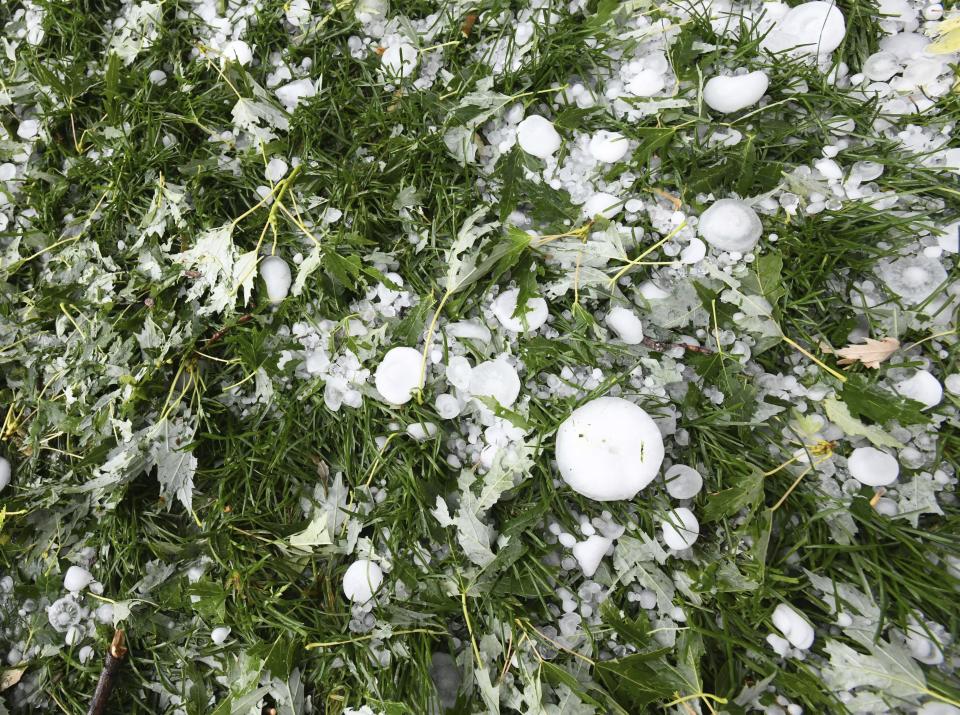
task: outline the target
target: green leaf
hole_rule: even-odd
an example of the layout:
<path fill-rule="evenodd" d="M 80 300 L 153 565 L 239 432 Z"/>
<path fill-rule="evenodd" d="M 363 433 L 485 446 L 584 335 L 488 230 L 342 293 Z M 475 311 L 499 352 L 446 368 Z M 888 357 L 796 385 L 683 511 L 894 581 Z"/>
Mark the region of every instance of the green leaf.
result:
<path fill-rule="evenodd" d="M 359 256 L 355 254 L 341 256 L 336 249 L 323 251 L 323 266 L 330 277 L 350 289 L 356 289 L 358 279 L 362 272 L 361 260 Z"/>
<path fill-rule="evenodd" d="M 596 676 L 617 702 L 631 712 L 639 713 L 644 712 L 649 705 L 659 700 L 673 698 L 675 693 L 686 688 L 686 682 L 666 660 L 662 655 L 663 650 L 648 654 L 637 654 L 614 660 L 596 663 Z"/>
<path fill-rule="evenodd" d="M 611 600 L 607 600 L 601 606 L 601 615 L 604 623 L 612 628 L 627 642 L 640 648 L 645 647 L 649 642 L 650 623 L 645 611 L 640 610 L 636 619 L 623 616 Z"/>
<path fill-rule="evenodd" d="M 758 468 L 753 468 L 748 474 L 736 478 L 734 486 L 711 495 L 703 511 L 702 521 L 708 523 L 732 515 L 745 508 L 755 509 L 763 496 L 764 475 Z"/>
<path fill-rule="evenodd" d="M 923 406 L 920 402 L 902 397 L 869 381 L 864 375 L 850 374 L 840 393 L 842 399 L 854 417 L 865 417 L 879 424 L 886 424 L 895 419 L 903 426 L 928 423 L 931 419 L 922 412 Z"/>
<path fill-rule="evenodd" d="M 867 425 L 852 416 L 845 403 L 828 397 L 823 403 L 828 419 L 839 427 L 849 436 L 863 436 L 870 440 L 875 446 L 882 447 L 902 448 L 904 445 L 887 433 L 877 427 Z"/>

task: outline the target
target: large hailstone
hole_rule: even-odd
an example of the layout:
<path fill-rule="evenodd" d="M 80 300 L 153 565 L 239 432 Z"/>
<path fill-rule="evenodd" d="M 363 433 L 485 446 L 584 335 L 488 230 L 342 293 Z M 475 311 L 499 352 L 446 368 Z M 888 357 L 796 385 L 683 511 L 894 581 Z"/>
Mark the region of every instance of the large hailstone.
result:
<path fill-rule="evenodd" d="M 586 578 L 591 578 L 595 573 L 608 549 L 613 543 L 611 539 L 598 535 L 591 535 L 584 541 L 576 543 L 572 548 L 572 552 Z"/>
<path fill-rule="evenodd" d="M 613 330 L 623 343 L 630 345 L 635 345 L 641 343 L 644 336 L 642 322 L 633 311 L 621 306 L 615 306 L 608 313 L 605 319 L 606 325 Z"/>
<path fill-rule="evenodd" d="M 521 121 L 517 128 L 517 140 L 520 147 L 523 151 L 544 160 L 550 157 L 560 148 L 561 138 L 551 122 L 542 116 L 533 114 Z"/>
<path fill-rule="evenodd" d="M 800 650 L 808 650 L 813 643 L 815 636 L 814 630 L 810 623 L 796 610 L 788 604 L 779 604 L 775 609 L 772 615 L 773 624 L 794 647 Z"/>
<path fill-rule="evenodd" d="M 701 491 L 703 484 L 702 476 L 694 469 L 684 464 L 674 464 L 664 474 L 667 492 L 675 499 L 692 499 Z"/>
<path fill-rule="evenodd" d="M 947 273 L 939 260 L 921 255 L 910 257 L 901 258 L 879 268 L 877 272 L 888 288 L 902 298 L 909 304 L 916 304 L 925 301 L 947 278 Z"/>
<path fill-rule="evenodd" d="M 710 79 L 705 85 L 703 91 L 703 99 L 712 110 L 725 114 L 737 112 L 755 104 L 763 97 L 769 85 L 769 79 L 764 71 L 755 71 L 744 75 L 728 76 L 717 76 Z"/>
<path fill-rule="evenodd" d="M 492 398 L 502 406 L 508 408 L 512 406 L 519 395 L 521 384 L 515 368 L 502 358 L 481 362 L 473 368 L 470 374 L 468 391 L 474 396 Z"/>
<path fill-rule="evenodd" d="M 597 192 L 589 197 L 583 205 L 581 209 L 582 214 L 585 218 L 592 219 L 595 215 L 600 215 L 607 219 L 611 219 L 620 213 L 624 203 L 617 197 L 607 192 Z"/>
<path fill-rule="evenodd" d="M 899 475 L 899 465 L 896 459 L 892 455 L 872 447 L 860 447 L 854 449 L 847 461 L 848 469 L 852 477 L 863 484 L 876 487 L 889 485 L 895 481 Z"/>
<path fill-rule="evenodd" d="M 395 405 L 401 405 L 407 403 L 412 397 L 414 392 L 422 388 L 424 383 L 422 372 L 422 356 L 420 352 L 410 347 L 396 347 L 387 352 L 377 369 L 375 375 L 375 385 L 377 390 L 386 401 Z"/>
<path fill-rule="evenodd" d="M 843 41 L 846 30 L 844 16 L 834 3 L 816 0 L 792 7 L 775 25 L 761 42 L 761 48 L 773 53 L 790 52 L 799 55 L 825 55 L 834 51 Z"/>
<path fill-rule="evenodd" d="M 911 377 L 901 381 L 895 385 L 895 390 L 904 397 L 914 400 L 923 404 L 925 409 L 929 409 L 939 404 L 943 396 L 943 387 L 937 378 L 926 370 L 916 370 Z"/>
<path fill-rule="evenodd" d="M 69 567 L 64 576 L 64 588 L 68 591 L 74 593 L 81 591 L 89 585 L 93 580 L 92 574 L 87 570 L 81 567 L 73 565 Z"/>
<path fill-rule="evenodd" d="M 383 581 L 383 573 L 379 565 L 371 560 L 359 559 L 349 566 L 343 577 L 343 590 L 348 599 L 354 603 L 363 604 L 370 600 L 380 587 Z"/>
<path fill-rule="evenodd" d="M 556 443 L 556 459 L 562 478 L 573 490 L 586 497 L 599 501 L 609 501 L 631 499 L 654 479 L 663 460 L 664 448 L 661 434 L 656 424 L 642 408 L 626 400 L 616 397 L 602 397 L 591 401 L 575 410 L 558 428 Z"/>
<path fill-rule="evenodd" d="M 267 256 L 260 264 L 260 274 L 266 286 L 268 297 L 271 303 L 277 304 L 283 301 L 288 295 L 292 281 L 291 270 L 285 260 L 278 256 Z"/>
<path fill-rule="evenodd" d="M 699 218 L 698 231 L 701 237 L 708 243 L 721 250 L 730 252 L 747 253 L 755 247 L 762 233 L 763 228 L 757 213 L 745 202 L 735 199 L 720 199 L 712 204 Z"/>
<path fill-rule="evenodd" d="M 537 297 L 530 298 L 525 305 L 526 312 L 523 314 L 523 318 L 514 317 L 520 293 L 519 289 L 512 289 L 503 292 L 494 300 L 491 306 L 493 313 L 504 328 L 513 332 L 535 331 L 544 324 L 548 316 L 548 307 L 546 302 L 543 298 Z"/>
<path fill-rule="evenodd" d="M 0 491 L 10 484 L 12 471 L 10 462 L 6 458 L 0 457 Z"/>
<path fill-rule="evenodd" d="M 401 43 L 387 48 L 383 53 L 381 57 L 381 63 L 384 70 L 389 76 L 396 77 L 408 77 L 414 72 L 419 62 L 417 49 L 413 46 L 407 43 Z"/>
<path fill-rule="evenodd" d="M 697 540 L 699 536 L 700 525 L 694 513 L 688 508 L 681 507 L 671 511 L 661 523 L 662 535 L 664 541 L 670 549 L 680 551 L 691 547 Z"/>
<path fill-rule="evenodd" d="M 593 135 L 589 143 L 589 152 L 595 160 L 605 163 L 615 163 L 624 157 L 629 148 L 629 142 L 624 135 L 617 132 L 601 130 Z"/>

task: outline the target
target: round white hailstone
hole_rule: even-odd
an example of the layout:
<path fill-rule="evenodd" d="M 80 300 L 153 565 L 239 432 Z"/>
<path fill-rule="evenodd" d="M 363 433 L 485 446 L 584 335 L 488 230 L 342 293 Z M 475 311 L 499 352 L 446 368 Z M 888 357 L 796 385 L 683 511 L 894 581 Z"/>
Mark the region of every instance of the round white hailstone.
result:
<path fill-rule="evenodd" d="M 586 497 L 599 501 L 609 501 L 631 499 L 654 479 L 663 460 L 664 448 L 661 434 L 656 424 L 643 409 L 629 401 L 616 397 L 602 397 L 589 402 L 575 410 L 559 427 L 556 440 L 556 457 L 559 470 L 564 480 L 573 490 Z"/>
<path fill-rule="evenodd" d="M 396 347 L 388 351 L 378 366 L 375 375 L 375 385 L 377 390 L 386 401 L 395 405 L 402 405 L 410 401 L 415 391 L 423 387 L 424 382 L 421 370 L 422 366 L 422 357 L 420 352 L 413 348 L 407 347 Z"/>
<path fill-rule="evenodd" d="M 114 609 L 113 604 L 106 603 L 98 607 L 95 612 L 96 619 L 102 623 L 113 623 Z"/>
<path fill-rule="evenodd" d="M 454 356 L 449 359 L 445 372 L 447 380 L 453 386 L 461 390 L 467 391 L 469 387 L 470 379 L 473 369 L 468 359 L 462 356 Z"/>
<path fill-rule="evenodd" d="M 954 373 L 947 376 L 944 382 L 946 388 L 949 393 L 955 395 L 960 395 L 960 373 Z M 6 461 L 1 459 L 0 460 L 0 475 L 2 475 L 2 461 Z M 9 465 L 8 468 L 7 466 L 9 476 Z M 0 481 L 2 481 L 2 477 L 0 477 Z"/>
<path fill-rule="evenodd" d="M 292 281 L 291 270 L 286 261 L 278 256 L 268 256 L 262 260 L 260 267 L 260 274 L 265 283 L 269 300 L 276 305 L 281 302 L 287 297 Z"/>
<path fill-rule="evenodd" d="M 459 402 L 455 396 L 447 393 L 437 395 L 435 402 L 435 408 L 439 416 L 443 419 L 451 419 L 456 417 L 460 414 L 461 408 Z"/>
<path fill-rule="evenodd" d="M 481 342 L 489 342 L 491 339 L 491 332 L 486 326 L 479 322 L 474 320 L 462 320 L 445 326 L 444 331 L 450 338 L 474 340 Z"/>
<path fill-rule="evenodd" d="M 0 491 L 6 488 L 9 484 L 11 480 L 12 470 L 10 462 L 6 458 L 0 457 Z"/>
<path fill-rule="evenodd" d="M 632 95 L 639 97 L 651 97 L 665 88 L 665 80 L 662 73 L 652 69 L 643 69 L 631 78 L 626 86 L 626 90 Z"/>
<path fill-rule="evenodd" d="M 864 75 L 871 80 L 879 82 L 885 82 L 902 70 L 901 66 L 896 55 L 887 51 L 879 51 L 869 56 L 864 62 L 861 70 Z"/>
<path fill-rule="evenodd" d="M 620 133 L 601 130 L 593 135 L 589 143 L 589 151 L 592 157 L 599 162 L 614 163 L 623 158 L 629 149 L 629 141 Z"/>
<path fill-rule="evenodd" d="M 910 651 L 912 657 L 920 662 L 929 665 L 938 665 L 944 661 L 944 654 L 936 642 L 929 638 L 925 630 L 918 624 L 914 623 L 907 631 L 906 636 L 906 644 Z"/>
<path fill-rule="evenodd" d="M 629 345 L 634 345 L 638 344 L 642 341 L 644 336 L 642 323 L 633 311 L 620 306 L 616 306 L 609 311 L 605 319 L 606 324 L 617 334 L 621 341 Z"/>
<path fill-rule="evenodd" d="M 393 76 L 408 77 L 414 72 L 419 62 L 418 52 L 415 47 L 407 43 L 400 43 L 400 44 L 389 47 L 384 51 L 381 57 L 381 63 L 384 69 L 389 76 Z"/>
<path fill-rule="evenodd" d="M 800 613 L 788 604 L 779 604 L 775 609 L 772 615 L 773 624 L 795 648 L 802 650 L 808 650 L 814 642 L 815 634 L 813 627 Z"/>
<path fill-rule="evenodd" d="M 790 51 L 803 55 L 825 55 L 831 53 L 842 43 L 846 30 L 844 16 L 834 3 L 815 0 L 791 8 L 766 36 L 761 43 L 762 48 L 774 53 Z"/>
<path fill-rule="evenodd" d="M 521 384 L 515 368 L 502 358 L 480 363 L 474 367 L 471 373 L 468 390 L 474 397 L 486 397 L 494 399 L 503 407 L 509 407 L 513 405 L 519 395 Z"/>
<path fill-rule="evenodd" d="M 888 288 L 911 304 L 923 302 L 946 280 L 947 274 L 940 261 L 923 256 L 901 258 L 880 268 L 878 274 Z"/>
<path fill-rule="evenodd" d="M 272 182 L 276 182 L 283 178 L 288 169 L 288 164 L 282 159 L 278 157 L 273 157 L 268 163 L 265 170 L 265 178 Z"/>
<path fill-rule="evenodd" d="M 542 116 L 533 114 L 521 121 L 517 128 L 517 141 L 520 147 L 524 152 L 545 160 L 550 157 L 560 148 L 561 138 L 551 122 Z"/>
<path fill-rule="evenodd" d="M 815 168 L 828 180 L 838 180 L 842 178 L 843 174 L 842 168 L 840 166 L 836 161 L 828 158 L 818 160 L 814 164 Z"/>
<path fill-rule="evenodd" d="M 755 247 L 762 233 L 763 228 L 757 213 L 743 201 L 732 199 L 721 199 L 713 203 L 700 215 L 698 229 L 699 234 L 706 242 L 719 249 L 728 252 L 747 253 Z"/>
<path fill-rule="evenodd" d="M 928 701 L 917 711 L 917 715 L 960 715 L 960 709 L 950 704 L 937 701 Z"/>
<path fill-rule="evenodd" d="M 364 559 L 357 559 L 346 571 L 343 578 L 343 590 L 348 599 L 355 603 L 362 604 L 370 600 L 380 587 L 383 581 L 383 574 L 379 565 L 372 561 Z"/>
<path fill-rule="evenodd" d="M 80 591 L 87 587 L 93 580 L 92 574 L 84 568 L 74 565 L 69 567 L 64 577 L 64 588 L 68 591 L 75 593 Z"/>
<path fill-rule="evenodd" d="M 706 255 L 706 244 L 698 238 L 694 237 L 690 241 L 680 252 L 680 261 L 684 264 L 695 264 L 700 262 Z"/>
<path fill-rule="evenodd" d="M 162 85 L 166 82 L 167 78 L 166 74 L 163 70 L 155 69 L 150 72 L 148 76 L 150 82 L 155 85 Z"/>
<path fill-rule="evenodd" d="M 231 627 L 221 626 L 213 629 L 210 636 L 213 643 L 217 645 L 222 645 L 231 633 Z"/>
<path fill-rule="evenodd" d="M 88 645 L 81 648 L 78 652 L 78 659 L 82 665 L 91 660 L 95 654 L 93 647 Z"/>
<path fill-rule="evenodd" d="M 317 91 L 317 86 L 311 79 L 303 78 L 288 83 L 276 89 L 275 94 L 288 111 L 293 111 L 298 105 L 302 99 L 315 96 Z"/>
<path fill-rule="evenodd" d="M 65 635 L 65 643 L 70 646 L 73 646 L 79 643 L 83 637 L 83 633 L 82 629 L 75 625 L 68 628 Z"/>
<path fill-rule="evenodd" d="M 915 400 L 923 404 L 926 410 L 939 404 L 943 396 L 943 388 L 940 382 L 929 372 L 925 370 L 918 370 L 909 378 L 898 382 L 895 386 L 896 391 L 904 397 Z"/>
<path fill-rule="evenodd" d="M 944 6 L 940 3 L 931 3 L 923 8 L 922 14 L 925 20 L 932 21 L 940 20 L 943 16 L 944 12 Z M 960 710 L 956 711 L 960 713 Z"/>
<path fill-rule="evenodd" d="M 604 192 L 597 192 L 588 198 L 582 207 L 582 214 L 587 218 L 592 218 L 598 214 L 608 219 L 614 218 L 622 210 L 622 201 L 617 197 L 611 194 Z"/>
<path fill-rule="evenodd" d="M 412 438 L 417 441 L 425 441 L 435 436 L 438 432 L 438 428 L 436 424 L 427 422 L 421 423 L 413 423 L 407 426 L 405 432 Z"/>
<path fill-rule="evenodd" d="M 590 578 L 594 575 L 608 549 L 613 543 L 611 539 L 602 536 L 594 535 L 584 541 L 578 542 L 572 546 L 572 551 L 573 555 L 576 559 L 585 577 Z"/>
<path fill-rule="evenodd" d="M 769 85 L 769 79 L 764 71 L 755 71 L 744 75 L 712 77 L 705 85 L 703 91 L 703 98 L 709 107 L 715 111 L 726 114 L 737 112 L 755 104 L 763 97 Z"/>
<path fill-rule="evenodd" d="M 686 465 L 677 464 L 670 467 L 665 473 L 666 488 L 671 497 L 678 499 L 690 499 L 694 497 L 702 490 L 703 480 L 700 474 L 694 469 Z"/>
<path fill-rule="evenodd" d="M 665 543 L 670 549 L 678 551 L 690 548 L 698 539 L 700 527 L 695 515 L 691 510 L 685 507 L 681 507 L 671 511 L 665 520 L 661 521 L 662 536 Z"/>
<path fill-rule="evenodd" d="M 639 287 L 639 291 L 642 297 L 648 301 L 659 300 L 663 300 L 670 297 L 670 293 L 662 289 L 651 281 L 644 281 Z"/>
<path fill-rule="evenodd" d="M 885 486 L 894 482 L 899 475 L 899 465 L 895 457 L 873 447 L 860 447 L 853 450 L 847 461 L 848 471 L 856 480 L 868 486 Z"/>
<path fill-rule="evenodd" d="M 39 121 L 32 119 L 28 119 L 20 122 L 18 126 L 17 133 L 18 137 L 25 140 L 29 140 L 35 137 L 39 132 Z"/>
<path fill-rule="evenodd" d="M 912 32 L 901 32 L 886 36 L 879 41 L 879 49 L 890 52 L 899 58 L 907 60 L 922 55 L 931 41 L 928 37 Z"/>
<path fill-rule="evenodd" d="M 241 40 L 234 40 L 227 43 L 223 46 L 222 53 L 223 57 L 231 61 L 244 66 L 250 64 L 253 58 L 253 54 L 249 45 L 245 42 Z"/>
<path fill-rule="evenodd" d="M 526 312 L 522 319 L 513 315 L 517 309 L 517 303 L 520 293 L 519 289 L 511 289 L 500 294 L 493 302 L 491 306 L 493 313 L 504 328 L 513 332 L 535 331 L 544 324 L 548 316 L 548 307 L 546 302 L 543 298 L 537 297 L 530 298 L 526 304 Z"/>

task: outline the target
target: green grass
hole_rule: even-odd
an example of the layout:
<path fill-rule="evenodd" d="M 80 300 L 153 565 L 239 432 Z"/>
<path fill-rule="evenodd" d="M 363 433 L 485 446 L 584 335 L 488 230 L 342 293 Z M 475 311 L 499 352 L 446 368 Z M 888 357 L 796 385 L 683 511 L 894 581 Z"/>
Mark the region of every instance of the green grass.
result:
<path fill-rule="evenodd" d="M 815 623 L 818 654 L 833 620 L 802 569 L 872 592 L 887 624 L 902 628 L 915 610 L 960 638 L 955 602 L 958 582 L 942 565 L 948 555 L 960 557 L 957 500 L 943 500 L 943 516 L 924 515 L 918 528 L 882 517 L 869 507 L 867 490 L 846 503 L 823 494 L 810 474 L 776 512 L 771 510 L 797 476 L 787 469 L 760 480 L 755 493 L 738 492 L 749 479 L 789 458 L 790 409 L 759 424 L 751 419 L 759 392 L 754 372 L 727 353 L 683 358 L 698 379 L 682 396 L 643 399 L 652 414 L 675 413 L 691 441 L 673 454 L 701 467 L 708 483 L 694 509 L 708 512 L 694 561 L 669 561 L 663 570 L 688 574 L 694 596 L 676 594 L 688 617 L 676 647 L 660 648 L 646 613 L 615 588 L 578 655 L 554 647 L 544 634 L 569 578 L 549 561 L 545 525 L 555 520 L 568 529 L 608 508 L 617 520 L 653 534 L 669 501 L 660 484 L 629 503 L 596 504 L 554 485 L 553 432 L 585 397 L 530 401 L 526 417 L 537 452 L 530 474 L 491 509 L 487 520 L 511 540 L 491 567 L 479 572 L 429 511 L 456 488 L 443 440 L 374 442 L 396 423 L 436 420 L 431 398 L 394 411 L 367 395 L 362 409 L 327 410 L 317 381 L 280 382 L 277 326 L 324 317 L 340 321 L 378 276 L 365 259 L 373 251 L 391 252 L 418 305 L 390 327 L 394 344 L 416 345 L 442 293 L 447 250 L 462 221 L 484 202 L 476 167 L 462 167 L 446 152 L 440 128 L 456 123 L 460 101 L 487 72 L 472 57 L 483 25 L 464 40 L 455 21 L 432 44 L 451 43 L 443 63 L 456 77 L 446 89 L 387 91 L 372 62 L 350 59 L 345 39 L 360 31 L 350 11 L 329 11 L 329 20 L 294 44 L 282 26 L 283 3 L 266 1 L 247 36 L 261 61 L 276 50 L 293 65 L 308 57 L 324 89 L 294 113 L 289 130 L 263 151 L 308 162 L 290 191 L 296 201 L 318 195 L 347 216 L 320 235 L 324 264 L 304 292 L 272 310 L 259 289 L 243 313 L 200 317 L 179 293 L 191 280 L 169 263 L 158 280 L 140 270 L 130 244 L 160 180 L 181 186 L 191 199 L 183 228 L 168 230 L 172 254 L 191 247 L 195 234 L 237 218 L 258 201 L 265 156 L 257 151 L 228 151 L 236 165 L 220 166 L 221 146 L 209 137 L 230 127 L 235 87 L 246 96 L 264 72 L 189 59 L 199 18 L 176 22 L 187 1 L 165 2 L 161 38 L 128 67 L 106 61 L 105 28 L 120 4 L 44 2 L 46 39 L 1 68 L 3 87 L 19 90 L 17 105 L 36 105 L 49 135 L 19 186 L 18 206 L 36 211 L 28 228 L 0 233 L 0 250 L 19 236 L 21 260 L 0 264 L 0 406 L 8 421 L 0 451 L 15 464 L 15 483 L 4 491 L 0 568 L 14 577 L 17 599 L 59 598 L 67 557 L 86 545 L 97 552 L 95 572 L 110 599 L 128 599 L 152 562 L 177 568 L 135 607 L 125 626 L 132 650 L 111 702 L 118 713 L 170 713 L 171 704 L 145 685 L 160 682 L 179 694 L 188 713 L 228 712 L 230 683 L 218 682 L 208 657 L 247 675 L 267 670 L 284 682 L 297 671 L 318 712 L 335 714 L 364 703 L 389 712 L 429 713 L 436 693 L 429 674 L 433 652 L 454 653 L 469 682 L 474 638 L 492 634 L 520 660 L 485 663 L 507 693 L 529 665 L 548 693 L 562 684 L 601 712 L 656 712 L 677 697 L 711 695 L 731 703 L 742 688 L 772 675 L 776 691 L 812 712 L 844 712 L 812 661 L 780 660 L 765 642 L 774 606 L 793 602 Z M 557 121 L 565 129 L 613 128 L 642 143 L 627 168 L 637 176 L 629 192 L 653 201 L 651 190 L 669 191 L 698 213 L 707 194 L 754 196 L 773 189 L 791 169 L 820 158 L 830 116 L 851 116 L 863 141 L 841 157 L 883 163 L 882 189 L 914 197 L 918 211 L 909 216 L 856 203 L 806 219 L 765 216 L 765 230 L 781 237 L 766 250 L 782 258 L 773 308 L 783 334 L 820 356 L 819 340 L 842 346 L 861 313 L 848 291 L 924 228 L 957 219 L 960 208 L 956 187 L 890 140 L 873 140 L 878 107 L 830 84 L 815 67 L 758 54 L 755 39 L 698 52 L 692 42 L 720 42 L 702 17 L 683 24 L 670 55 L 682 81 L 694 84 L 713 67 L 744 63 L 769 71 L 772 89 L 800 77 L 808 91 L 732 124 L 746 139 L 732 147 L 709 146 L 700 133 L 718 122 L 695 104 L 628 123 L 597 110 L 568 110 Z M 367 639 L 348 630 L 351 613 L 339 586 L 350 557 L 328 550 L 296 554 L 287 539 L 307 526 L 299 501 L 342 471 L 365 536 L 391 554 L 390 591 L 401 580 L 412 595 L 373 611 L 398 633 L 380 645 L 395 649 L 389 667 L 371 661 Z M 141 430 L 171 405 L 197 416 L 193 514 L 162 496 L 151 472 L 124 478 L 100 494 L 83 490 L 117 442 L 115 418 Z M 638 355 L 609 344 L 596 325 L 607 290 L 585 290 L 585 310 L 575 310 L 571 293 L 551 305 L 562 340 L 527 339 L 517 349 L 530 377 L 586 365 L 604 370 L 603 394 L 617 384 L 628 394 Z M 519 71 L 497 76 L 494 89 L 531 105 L 571 79 L 611 64 L 603 49 L 617 40 L 609 25 L 566 14 Z M 31 637 L 58 645 L 30 662 L 25 677 L 42 697 L 24 710 L 85 712 L 113 628 L 102 624 L 88 640 L 99 656 L 86 663 L 50 629 L 42 611 L 30 623 Z M 545 190 L 522 177 L 520 151 L 514 148 L 493 176 L 503 198 L 490 217 L 525 209 L 550 231 L 578 213 L 564 193 Z M 530 251 L 456 295 L 443 317 L 472 316 L 496 281 L 548 282 L 558 274 L 543 251 Z M 875 49 L 878 29 L 872 3 L 842 2 L 850 33 L 838 56 L 853 66 Z M 242 417 L 223 400 L 224 387 L 246 381 L 261 368 L 278 381 L 273 399 Z M 939 407 L 938 462 L 957 470 L 956 396 Z M 752 365 L 774 375 L 810 361 L 782 340 L 754 356 Z M 393 204 L 401 186 L 415 187 L 423 203 L 410 220 L 427 241 L 417 253 Z M 929 340 L 910 355 L 930 358 L 940 376 L 960 371 L 952 340 Z M 141 358 L 135 339 L 149 316 L 165 334 L 180 329 L 179 343 Z M 275 242 L 282 256 L 307 251 L 300 228 L 278 212 Z M 924 669 L 930 689 L 945 700 L 960 700 L 960 685 L 950 667 Z M 918 125 L 945 126 L 960 120 L 957 94 L 938 101 L 938 112 L 907 118 Z M 256 246 L 268 212 L 261 209 L 239 225 L 233 239 L 243 252 Z M 612 637 L 646 655 L 591 667 Z M 841 544 L 830 526 L 830 510 L 849 511 L 859 533 Z M 93 276 L 114 272 L 115 293 L 100 304 L 87 291 Z M 455 712 L 487 712 L 478 690 L 466 687 Z M 705 302 L 724 328 L 736 329 L 729 304 Z M 221 623 L 234 629 L 225 648 L 212 646 L 208 631 Z M 14 137 L 19 120 L 11 105 L 0 106 L 0 123 Z M 730 566 L 752 585 L 741 591 L 717 574 Z M 396 2 L 392 11 L 420 17 L 430 4 Z M 811 369 L 800 381 L 840 386 L 827 373 Z M 203 558 L 204 577 L 190 585 L 182 572 Z M 929 337 L 929 329 L 901 334 L 904 345 Z M 692 697 L 687 703 L 705 713 L 718 701 Z M 146 79 L 156 67 L 168 70 L 164 87 Z M 367 482 L 387 490 L 383 502 L 371 502 Z M 711 385 L 728 395 L 718 406 L 703 393 Z M 434 556 L 425 570 L 412 557 L 420 549 Z M 629 275 L 634 286 L 650 274 L 645 267 Z M 82 221 L 78 240 L 63 230 Z M 491 15 L 509 3 L 482 3 Z M 18 8 L 0 9 L 0 25 Z M 0 141 L 0 163 L 12 151 Z"/>

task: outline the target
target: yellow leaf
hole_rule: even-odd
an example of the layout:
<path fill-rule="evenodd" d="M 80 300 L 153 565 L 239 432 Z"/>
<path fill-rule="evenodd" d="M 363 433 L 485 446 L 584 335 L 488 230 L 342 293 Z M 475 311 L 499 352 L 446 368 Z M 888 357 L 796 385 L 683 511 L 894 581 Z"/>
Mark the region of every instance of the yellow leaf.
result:
<path fill-rule="evenodd" d="M 926 51 L 933 54 L 948 54 L 960 51 L 960 16 L 956 16 L 940 23 L 937 29 L 938 38 L 926 48 Z"/>
<path fill-rule="evenodd" d="M 841 357 L 837 364 L 844 365 L 849 365 L 860 363 L 869 368 L 878 369 L 881 362 L 886 360 L 899 349 L 900 343 L 898 339 L 891 337 L 886 337 L 879 340 L 867 338 L 865 343 L 859 344 L 851 344 L 834 352 Z"/>
<path fill-rule="evenodd" d="M 17 684 L 26 670 L 26 667 L 5 669 L 0 675 L 0 691 L 2 691 L 10 688 Z"/>

